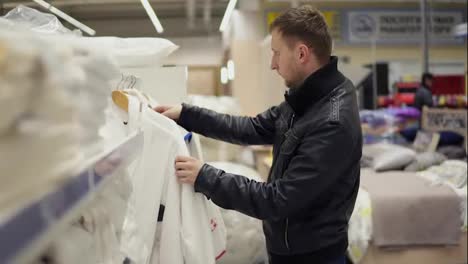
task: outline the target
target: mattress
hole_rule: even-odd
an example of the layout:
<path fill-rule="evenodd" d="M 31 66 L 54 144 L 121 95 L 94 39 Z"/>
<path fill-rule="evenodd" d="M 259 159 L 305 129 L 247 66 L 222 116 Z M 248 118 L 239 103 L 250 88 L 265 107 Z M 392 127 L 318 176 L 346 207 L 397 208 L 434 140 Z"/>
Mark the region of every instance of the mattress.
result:
<path fill-rule="evenodd" d="M 348 253 L 353 263 L 361 263 L 368 250 L 371 246 L 372 236 L 372 208 L 370 194 L 362 188 L 360 188 L 356 202 L 355 208 L 350 220 L 348 233 L 349 237 L 349 242 Z M 462 189 L 453 189 L 459 198 L 460 214 L 463 224 L 460 228 L 460 232 L 466 232 L 467 228 L 467 188 L 466 186 Z"/>

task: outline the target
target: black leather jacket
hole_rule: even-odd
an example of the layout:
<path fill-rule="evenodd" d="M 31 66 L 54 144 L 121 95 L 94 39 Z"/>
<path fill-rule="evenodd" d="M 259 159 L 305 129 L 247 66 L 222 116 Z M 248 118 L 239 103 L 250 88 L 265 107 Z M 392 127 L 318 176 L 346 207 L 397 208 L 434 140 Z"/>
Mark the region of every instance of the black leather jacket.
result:
<path fill-rule="evenodd" d="M 204 194 L 220 207 L 232 209 L 262 220 L 269 253 L 288 255 L 309 253 L 317 255 L 317 260 L 344 254 L 348 244 L 347 237 L 347 225 L 354 207 L 359 185 L 362 138 L 355 87 L 337 69 L 337 59 L 333 56 L 329 63 L 308 77 L 301 87 L 293 89 L 286 96 L 286 101 L 254 117 L 240 117 L 221 114 L 208 110 L 184 104 L 178 123 L 188 130 L 210 137 L 237 144 L 273 144 L 273 162 L 267 183 L 262 183 L 250 180 L 245 177 L 228 173 L 206 164 L 202 167 L 195 184 L 195 190 Z"/>

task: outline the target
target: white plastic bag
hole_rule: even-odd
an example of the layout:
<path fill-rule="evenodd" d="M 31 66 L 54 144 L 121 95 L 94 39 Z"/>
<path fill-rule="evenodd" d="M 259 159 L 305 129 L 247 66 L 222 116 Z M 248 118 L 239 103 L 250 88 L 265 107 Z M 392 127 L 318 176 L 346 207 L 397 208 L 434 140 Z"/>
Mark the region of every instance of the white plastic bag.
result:
<path fill-rule="evenodd" d="M 57 17 L 51 14 L 41 12 L 35 9 L 27 7 L 23 5 L 19 5 L 4 16 L 4 20 L 5 19 L 9 21 L 14 25 L 18 25 L 23 26 L 41 34 L 69 34 L 73 33 L 72 31 L 63 26 Z"/>
<path fill-rule="evenodd" d="M 441 165 L 437 166 L 433 166 L 426 170 L 419 173 L 419 175 L 429 180 L 436 185 L 444 183 L 454 188 L 463 188 L 467 183 L 467 164 L 465 161 L 453 160 L 445 160 Z"/>
<path fill-rule="evenodd" d="M 265 240 L 261 221 L 233 210 L 220 209 L 224 221 L 227 233 L 227 241 L 226 254 L 216 263 L 221 264 L 236 264 L 240 263 L 244 264 L 265 263 L 267 262 L 267 256 Z M 258 173 L 253 169 L 240 164 L 228 162 L 210 162 L 209 164 L 224 171 L 248 177 L 250 179 L 258 181 L 262 181 L 262 179 Z"/>
<path fill-rule="evenodd" d="M 203 154 L 206 161 L 235 161 L 241 155 L 241 148 L 240 146 L 217 140 L 202 136 L 200 136 Z M 188 103 L 200 107 L 206 108 L 220 113 L 234 115 L 241 115 L 240 103 L 234 98 L 229 96 L 212 96 L 194 95 L 190 95 L 188 99 Z"/>

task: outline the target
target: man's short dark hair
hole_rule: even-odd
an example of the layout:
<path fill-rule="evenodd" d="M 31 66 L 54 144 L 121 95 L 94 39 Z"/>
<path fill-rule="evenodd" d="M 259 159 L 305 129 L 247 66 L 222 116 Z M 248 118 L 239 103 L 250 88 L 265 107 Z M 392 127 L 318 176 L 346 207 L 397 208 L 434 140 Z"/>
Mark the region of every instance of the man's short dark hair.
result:
<path fill-rule="evenodd" d="M 430 73 L 427 72 L 423 73 L 423 74 L 421 78 L 421 85 L 425 85 L 426 84 L 426 80 L 433 80 L 433 75 Z"/>
<path fill-rule="evenodd" d="M 287 10 L 275 19 L 270 26 L 270 32 L 276 29 L 285 37 L 290 39 L 303 41 L 306 45 L 312 48 L 314 53 L 320 61 L 326 60 L 331 56 L 332 48 L 332 39 L 324 17 L 321 12 L 315 8 L 308 5 L 305 5 L 297 8 L 291 8 Z"/>

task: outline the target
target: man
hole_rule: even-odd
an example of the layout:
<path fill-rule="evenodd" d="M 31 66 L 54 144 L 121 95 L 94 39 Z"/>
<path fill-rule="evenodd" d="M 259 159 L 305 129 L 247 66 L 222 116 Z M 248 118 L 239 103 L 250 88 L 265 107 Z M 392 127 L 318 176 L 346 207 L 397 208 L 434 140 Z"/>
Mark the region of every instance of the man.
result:
<path fill-rule="evenodd" d="M 422 76 L 421 81 L 421 85 L 418 89 L 415 94 L 415 98 L 414 105 L 417 108 L 422 111 L 422 110 L 424 106 L 431 107 L 433 106 L 432 92 L 431 92 L 433 80 L 433 75 L 429 73 L 424 73 Z"/>
<path fill-rule="evenodd" d="M 321 13 L 308 6 L 288 10 L 271 23 L 272 51 L 271 69 L 276 70 L 290 89 L 285 96 L 285 101 L 254 117 L 240 117 L 221 114 L 186 104 L 172 107 L 159 107 L 155 110 L 175 120 L 186 129 L 213 138 L 239 144 L 273 144 L 273 164 L 266 183 L 257 182 L 242 176 L 228 173 L 189 157 L 178 157 L 175 164 L 177 177 L 181 183 L 193 184 L 196 191 L 204 194 L 220 207 L 237 211 L 262 220 L 270 263 L 292 264 L 296 263 L 331 264 L 344 263 L 347 246 L 347 224 L 353 209 L 359 185 L 362 139 L 355 88 L 337 69 L 337 57 L 331 57 L 332 41 L 329 31 Z"/>

